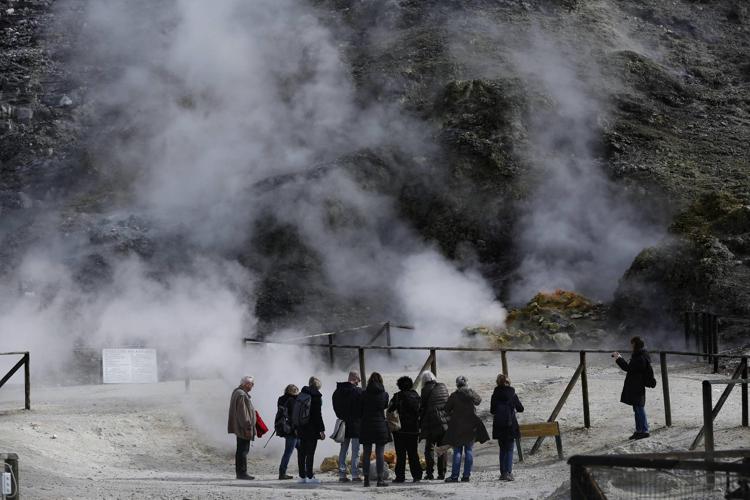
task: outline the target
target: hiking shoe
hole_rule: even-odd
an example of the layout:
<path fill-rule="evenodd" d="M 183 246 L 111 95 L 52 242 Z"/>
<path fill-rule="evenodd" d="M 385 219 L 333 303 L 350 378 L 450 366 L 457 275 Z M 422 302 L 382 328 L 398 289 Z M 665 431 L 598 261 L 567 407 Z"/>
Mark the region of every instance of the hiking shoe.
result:
<path fill-rule="evenodd" d="M 279 476 L 279 480 L 289 480 L 293 479 L 293 476 L 288 475 L 284 474 L 280 474 Z"/>
<path fill-rule="evenodd" d="M 380 481 L 377 481 L 377 487 L 387 487 L 389 484 L 386 482 L 382 480 L 378 480 Z"/>
<path fill-rule="evenodd" d="M 352 481 L 349 478 L 345 477 L 341 477 L 337 480 L 341 483 L 346 483 Z"/>
<path fill-rule="evenodd" d="M 507 477 L 506 481 L 514 481 L 515 479 L 512 473 L 508 473 L 506 477 Z"/>
<path fill-rule="evenodd" d="M 370 484 L 369 477 L 366 476 L 364 479 L 364 483 L 363 486 L 366 487 L 370 487 Z"/>
<path fill-rule="evenodd" d="M 445 479 L 445 476 L 443 475 L 438 475 L 437 478 L 437 480 L 441 480 L 441 481 Z"/>
<path fill-rule="evenodd" d="M 238 474 L 236 477 L 236 479 L 241 480 L 252 480 L 256 479 L 254 477 L 247 474 Z"/>
<path fill-rule="evenodd" d="M 470 481 L 470 477 L 462 477 L 461 480 L 461 482 L 468 482 Z"/>
<path fill-rule="evenodd" d="M 458 478 L 450 477 L 449 477 L 444 480 L 447 483 L 453 483 L 458 482 Z"/>
<path fill-rule="evenodd" d="M 499 480 L 504 481 L 508 481 L 508 475 L 506 473 L 502 473 L 500 476 Z"/>
<path fill-rule="evenodd" d="M 396 483 L 403 483 L 405 482 L 405 478 L 396 478 L 391 482 Z"/>
<path fill-rule="evenodd" d="M 638 433 L 635 434 L 637 434 L 635 438 L 633 439 L 638 440 L 648 438 L 650 437 L 650 434 L 647 432 L 642 432 Z"/>
<path fill-rule="evenodd" d="M 627 439 L 632 440 L 633 440 L 637 438 L 638 434 L 639 433 L 635 432 Z"/>
<path fill-rule="evenodd" d="M 433 475 L 434 474 L 427 474 L 422 478 L 425 480 L 430 481 L 435 479 Z"/>
<path fill-rule="evenodd" d="M 413 478 L 412 482 L 415 483 L 421 482 L 422 479 L 420 478 Z"/>

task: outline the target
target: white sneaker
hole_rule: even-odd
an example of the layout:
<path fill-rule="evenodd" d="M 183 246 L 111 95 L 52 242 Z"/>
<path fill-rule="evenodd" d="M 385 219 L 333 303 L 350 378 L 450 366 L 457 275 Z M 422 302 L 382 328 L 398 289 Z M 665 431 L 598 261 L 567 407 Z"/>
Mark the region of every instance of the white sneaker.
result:
<path fill-rule="evenodd" d="M 296 482 L 299 484 L 306 484 L 308 481 L 308 479 L 306 478 L 301 478 Z"/>
<path fill-rule="evenodd" d="M 320 484 L 321 482 L 320 480 L 314 477 L 306 480 L 307 484 Z"/>

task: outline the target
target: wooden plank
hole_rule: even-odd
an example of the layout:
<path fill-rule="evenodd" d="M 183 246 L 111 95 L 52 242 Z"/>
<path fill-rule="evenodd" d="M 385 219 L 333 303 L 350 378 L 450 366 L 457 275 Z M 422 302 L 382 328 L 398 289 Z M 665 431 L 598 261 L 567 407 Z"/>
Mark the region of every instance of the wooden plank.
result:
<path fill-rule="evenodd" d="M 0 381 L 0 388 L 26 363 L 26 358 L 24 354 L 24 357 L 16 363 L 4 377 Z"/>
<path fill-rule="evenodd" d="M 27 352 L 24 357 L 24 372 L 25 406 L 26 411 L 31 409 L 30 394 L 30 354 L 31 353 Z"/>
<path fill-rule="evenodd" d="M 580 375 L 583 367 L 579 364 L 560 399 L 556 405 L 551 415 L 548 419 L 549 423 L 555 421 L 559 413 L 562 408 Z M 538 450 L 544 440 L 544 436 L 540 436 L 536 441 L 529 454 L 535 454 Z"/>
<path fill-rule="evenodd" d="M 386 322 L 384 326 L 386 339 L 386 345 L 389 347 L 388 352 L 388 356 L 391 357 L 392 355 L 392 351 L 390 348 L 391 344 L 392 346 L 391 335 L 390 322 Z"/>
<path fill-rule="evenodd" d="M 560 436 L 559 423 L 557 422 L 545 422 L 541 423 L 535 423 L 518 425 L 522 438 L 545 436 Z"/>
<path fill-rule="evenodd" d="M 366 374 L 365 357 L 365 351 L 361 346 L 358 350 L 358 354 L 360 371 L 360 376 L 363 384 L 366 388 L 367 382 Z"/>
<path fill-rule="evenodd" d="M 559 459 L 564 461 L 564 457 L 563 450 L 561 436 L 558 434 L 559 435 L 555 436 L 555 441 Z"/>
<path fill-rule="evenodd" d="M 418 373 L 414 383 L 414 389 L 417 390 L 421 386 L 422 382 L 422 374 L 432 365 L 433 355 L 432 351 L 428 356 L 427 360 L 425 362 Z"/>
<path fill-rule="evenodd" d="M 509 373 L 508 371 L 507 352 L 507 351 L 503 350 L 501 352 L 501 360 L 502 372 L 507 378 Z"/>
<path fill-rule="evenodd" d="M 712 407 L 712 385 L 704 381 L 702 385 L 703 407 L 703 414 L 705 437 L 705 458 L 706 462 L 710 462 L 714 460 L 713 454 L 714 446 L 713 419 L 714 419 Z M 711 473 L 707 473 L 707 482 L 710 488 L 714 483 L 714 475 Z M 729 388 L 734 386 L 728 386 Z"/>
<path fill-rule="evenodd" d="M 732 390 L 736 384 L 728 384 L 716 404 L 711 413 L 712 423 L 722 408 Z M 694 450 L 698 445 L 703 437 L 706 428 L 705 424 L 701 429 L 689 448 L 690 450 Z M 739 379 L 743 367 L 741 362 L 732 376 L 732 380 Z M 703 381 L 703 386 L 710 386 L 712 381 Z"/>
<path fill-rule="evenodd" d="M 524 462 L 524 456 L 521 444 L 521 440 L 520 438 L 516 438 L 515 440 L 516 448 L 518 454 L 518 458 L 519 462 Z"/>

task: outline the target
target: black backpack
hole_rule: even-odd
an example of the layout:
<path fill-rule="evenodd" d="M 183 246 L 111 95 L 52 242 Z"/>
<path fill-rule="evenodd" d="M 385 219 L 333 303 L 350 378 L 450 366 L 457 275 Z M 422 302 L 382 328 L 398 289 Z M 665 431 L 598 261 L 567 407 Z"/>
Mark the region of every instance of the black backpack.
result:
<path fill-rule="evenodd" d="M 308 393 L 301 392 L 295 399 L 291 420 L 292 427 L 296 430 L 300 429 L 304 426 L 309 423 L 311 410 L 311 397 Z"/>
<path fill-rule="evenodd" d="M 646 374 L 644 378 L 644 383 L 645 387 L 651 388 L 655 388 L 657 384 L 654 373 L 651 363 L 647 361 L 646 366 Z"/>
<path fill-rule="evenodd" d="M 293 430 L 291 421 L 288 412 L 287 405 L 283 404 L 278 406 L 277 412 L 275 418 L 274 425 L 274 429 L 276 433 L 279 437 L 288 437 L 292 436 Z"/>
<path fill-rule="evenodd" d="M 495 410 L 494 425 L 498 427 L 512 427 L 513 423 L 513 418 L 515 413 L 515 409 L 513 405 L 513 401 L 499 401 L 496 405 Z"/>

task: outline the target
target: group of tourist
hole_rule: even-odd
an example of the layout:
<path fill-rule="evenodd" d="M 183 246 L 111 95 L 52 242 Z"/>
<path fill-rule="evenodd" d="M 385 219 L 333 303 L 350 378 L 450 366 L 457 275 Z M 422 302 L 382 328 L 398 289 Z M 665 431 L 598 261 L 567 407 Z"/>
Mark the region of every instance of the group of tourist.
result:
<path fill-rule="evenodd" d="M 332 437 L 341 444 L 338 459 L 339 482 L 358 481 L 368 488 L 371 477 L 379 487 L 386 486 L 384 451 L 386 443 L 393 442 L 396 455 L 394 484 L 406 482 L 406 468 L 407 462 L 413 482 L 438 479 L 447 482 L 470 482 L 473 463 L 473 447 L 476 442 L 484 443 L 491 438 L 475 409 L 483 400 L 469 385 L 466 376 L 457 376 L 453 393 L 429 371 L 420 374 L 421 392 L 416 392 L 413 379 L 407 376 L 400 377 L 397 382 L 398 390 L 391 399 L 385 390 L 382 376 L 375 371 L 371 374 L 364 389 L 360 387 L 361 380 L 358 372 L 350 371 L 346 382 L 338 382 L 332 397 L 332 404 L 337 420 Z M 292 453 L 297 450 L 300 483 L 320 484 L 314 473 L 314 459 L 318 441 L 325 439 L 325 427 L 322 415 L 321 380 L 311 376 L 307 384 L 300 391 L 296 385 L 288 385 L 280 398 L 274 425 L 274 432 L 286 442 L 279 469 L 279 480 L 294 479 L 286 473 Z M 516 413 L 525 411 L 508 377 L 499 373 L 490 404 L 493 419 L 492 438 L 498 440 L 500 480 L 514 481 L 512 472 L 514 445 L 520 434 Z M 630 439 L 641 439 L 649 436 L 645 412 L 645 387 L 655 386 L 650 361 L 640 338 L 635 336 L 631 341 L 633 356 L 628 364 L 616 351 L 613 356 L 620 367 L 627 372 L 621 402 L 633 406 L 637 430 Z M 246 376 L 233 392 L 230 402 L 228 432 L 236 435 L 236 478 L 255 479 L 247 473 L 247 457 L 250 441 L 256 438 L 257 416 L 249 395 L 254 385 L 253 377 Z M 424 451 L 426 470 L 422 470 L 418 450 L 418 441 L 425 440 Z M 450 475 L 446 477 L 447 469 L 446 450 L 453 450 Z M 364 454 L 361 474 L 359 459 L 360 445 Z M 371 457 L 374 448 L 375 470 L 371 472 Z M 346 466 L 350 454 L 350 467 Z"/>

